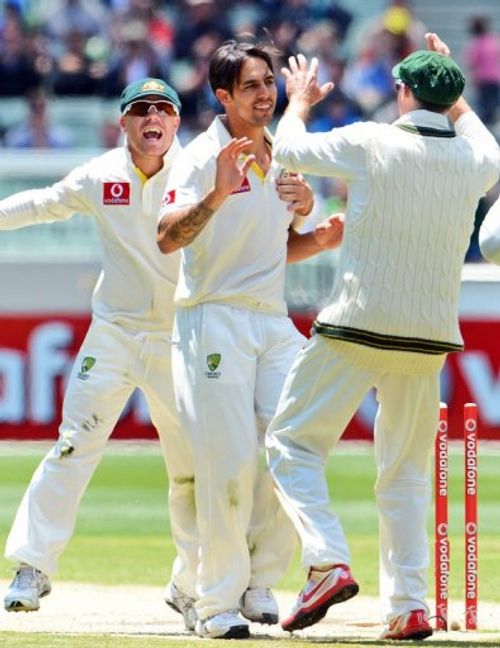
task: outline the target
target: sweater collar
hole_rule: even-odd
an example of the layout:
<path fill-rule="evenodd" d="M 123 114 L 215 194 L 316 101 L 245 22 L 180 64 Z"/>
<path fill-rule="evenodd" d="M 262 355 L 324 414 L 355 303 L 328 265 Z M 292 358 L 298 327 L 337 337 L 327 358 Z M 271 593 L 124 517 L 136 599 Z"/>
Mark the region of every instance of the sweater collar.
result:
<path fill-rule="evenodd" d="M 423 134 L 441 133 L 445 136 L 452 136 L 455 134 L 454 129 L 450 125 L 449 118 L 445 115 L 425 110 L 416 110 L 403 114 L 392 124 L 405 130 L 411 131 Z"/>

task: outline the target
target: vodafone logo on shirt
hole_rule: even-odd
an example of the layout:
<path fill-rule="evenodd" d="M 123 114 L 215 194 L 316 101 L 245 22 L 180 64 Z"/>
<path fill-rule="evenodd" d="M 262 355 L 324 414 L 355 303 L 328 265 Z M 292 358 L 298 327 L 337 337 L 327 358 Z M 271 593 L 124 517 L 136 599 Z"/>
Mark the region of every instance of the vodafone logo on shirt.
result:
<path fill-rule="evenodd" d="M 248 178 L 245 176 L 239 188 L 235 190 L 230 195 L 237 194 L 251 191 L 251 187 Z"/>
<path fill-rule="evenodd" d="M 103 204 L 110 205 L 130 205 L 130 183 L 126 182 L 103 182 Z"/>
<path fill-rule="evenodd" d="M 162 205 L 165 206 L 175 203 L 176 194 L 176 190 L 172 189 L 165 194 L 162 201 Z"/>

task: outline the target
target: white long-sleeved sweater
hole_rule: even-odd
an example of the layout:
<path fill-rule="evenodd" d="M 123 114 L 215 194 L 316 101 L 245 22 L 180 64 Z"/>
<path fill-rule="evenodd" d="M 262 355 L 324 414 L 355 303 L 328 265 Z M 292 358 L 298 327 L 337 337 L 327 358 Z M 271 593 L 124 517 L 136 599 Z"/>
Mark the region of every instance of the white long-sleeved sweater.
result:
<path fill-rule="evenodd" d="M 283 117 L 278 127 L 274 148 L 275 157 L 290 170 L 341 177 L 350 186 L 344 234 L 336 280 L 327 306 L 319 313 L 315 326 L 317 332 L 332 338 L 373 348 L 436 355 L 463 348 L 458 322 L 458 304 L 462 264 L 472 229 L 475 210 L 479 199 L 498 177 L 499 153 L 495 140 L 474 114 L 470 112 L 457 121 L 455 134 L 445 116 L 421 110 L 403 116 L 393 124 L 359 123 L 325 133 L 307 134 L 302 120 L 292 116 Z"/>
<path fill-rule="evenodd" d="M 133 164 L 126 145 L 107 152 L 76 168 L 62 180 L 47 188 L 24 191 L 0 201 L 0 229 L 15 229 L 29 225 L 67 220 L 76 212 L 94 216 L 102 253 L 102 270 L 93 293 L 92 304 L 93 313 L 100 318 L 119 325 L 132 332 L 149 331 L 171 331 L 174 317 L 173 299 L 178 276 L 180 254 L 163 255 L 156 245 L 156 231 L 159 211 L 172 162 L 180 149 L 179 141 L 175 140 L 164 158 L 163 169 L 147 180 Z"/>

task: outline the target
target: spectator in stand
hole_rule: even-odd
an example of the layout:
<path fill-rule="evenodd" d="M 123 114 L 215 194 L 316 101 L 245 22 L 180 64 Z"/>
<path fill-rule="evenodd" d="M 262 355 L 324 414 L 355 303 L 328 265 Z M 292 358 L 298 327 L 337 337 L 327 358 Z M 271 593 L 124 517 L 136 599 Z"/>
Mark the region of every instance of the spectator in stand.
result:
<path fill-rule="evenodd" d="M 121 40 L 120 46 L 121 50 L 110 64 L 110 70 L 103 84 L 103 96 L 116 96 L 121 92 L 121 88 L 135 81 L 147 77 L 167 79 L 167 69 L 148 39 L 147 25 L 140 19 L 132 22 L 122 25 L 120 36 Z"/>
<path fill-rule="evenodd" d="M 130 0 L 125 3 L 119 3 L 120 6 L 116 7 L 113 12 L 113 16 L 110 22 L 110 33 L 113 41 L 119 40 L 119 33 L 123 26 L 128 23 L 137 21 L 142 22 L 145 26 L 148 40 L 162 60 L 165 62 L 169 62 L 172 56 L 175 32 L 174 23 L 170 21 L 161 9 L 160 5 L 166 5 L 160 0 Z"/>
<path fill-rule="evenodd" d="M 78 28 L 72 28 L 64 36 L 65 52 L 56 59 L 53 74 L 53 90 L 56 95 L 63 96 L 86 96 L 96 94 L 98 90 L 102 71 L 99 67 L 93 65 L 93 61 L 86 52 L 86 34 Z"/>
<path fill-rule="evenodd" d="M 47 99 L 45 93 L 41 88 L 30 93 L 27 97 L 28 115 L 26 120 L 8 129 L 4 137 L 4 143 L 6 147 L 17 148 L 68 148 L 74 143 L 70 132 L 62 126 L 51 124 L 47 112 Z"/>
<path fill-rule="evenodd" d="M 204 124 L 207 128 L 213 119 L 218 108 L 217 103 L 207 83 L 208 71 L 210 60 L 213 54 L 222 43 L 220 35 L 215 32 L 209 32 L 198 37 L 192 44 L 189 57 L 180 61 L 174 61 L 171 68 L 171 73 L 174 85 L 179 89 L 183 104 L 183 123 L 188 127 L 199 131 L 203 125 L 197 122 L 202 116 Z"/>
<path fill-rule="evenodd" d="M 38 18 L 44 24 L 44 29 L 48 36 L 56 42 L 62 42 L 72 30 L 77 29 L 84 34 L 86 38 L 104 33 L 108 14 L 103 3 L 98 0 L 61 0 L 55 2 L 51 0 L 51 2 L 41 3 L 36 13 Z"/>
<path fill-rule="evenodd" d="M 348 65 L 342 87 L 348 96 L 361 106 L 367 117 L 373 117 L 374 112 L 387 103 L 393 101 L 393 81 L 391 73 L 393 66 L 411 52 L 420 48 L 424 42 L 425 27 L 412 13 L 409 0 L 390 0 L 386 9 L 379 15 L 369 20 L 359 28 L 355 41 L 357 43 L 355 59 Z"/>
<path fill-rule="evenodd" d="M 475 16 L 470 20 L 469 29 L 471 39 L 465 51 L 465 58 L 476 93 L 476 108 L 479 116 L 486 125 L 491 126 L 495 124 L 497 111 L 500 100 L 500 39 L 499 35 L 491 31 L 489 18 L 485 16 Z"/>
<path fill-rule="evenodd" d="M 215 0 L 183 0 L 181 6 L 175 39 L 174 51 L 176 59 L 184 59 L 189 58 L 191 52 L 192 44 L 198 37 L 208 34 L 212 34 L 221 42 L 228 39 L 232 36 L 225 13 L 219 10 Z"/>
<path fill-rule="evenodd" d="M 369 115 L 387 101 L 393 99 L 394 82 L 391 73 L 393 67 L 390 44 L 387 34 L 380 34 L 380 36 L 372 41 L 367 42 L 359 52 L 352 64 L 346 68 L 342 84 L 342 88 L 348 97 L 359 105 L 365 114 Z"/>
<path fill-rule="evenodd" d="M 21 96 L 34 89 L 40 84 L 41 78 L 35 67 L 34 59 L 30 56 L 27 35 L 21 23 L 13 20 L 4 23 L 0 41 L 0 96 Z"/>

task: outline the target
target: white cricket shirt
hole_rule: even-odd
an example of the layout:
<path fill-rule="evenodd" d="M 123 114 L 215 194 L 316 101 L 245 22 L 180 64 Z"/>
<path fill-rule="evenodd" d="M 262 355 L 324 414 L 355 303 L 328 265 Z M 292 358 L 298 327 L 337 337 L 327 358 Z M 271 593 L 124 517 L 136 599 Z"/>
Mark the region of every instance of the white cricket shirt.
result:
<path fill-rule="evenodd" d="M 293 219 L 293 212 L 288 211 L 286 203 L 279 199 L 275 184 L 284 167 L 273 160 L 266 176 L 256 164 L 252 165 L 240 189 L 229 196 L 192 243 L 182 249 L 181 267 L 175 300 L 179 306 L 189 306 L 205 302 L 217 302 L 277 314 L 286 314 L 287 310 L 284 298 L 284 289 L 288 231 Z M 172 168 L 161 214 L 163 216 L 199 202 L 214 185 L 216 169 L 216 157 L 221 147 L 228 143 L 232 138 L 218 116 L 206 131 L 193 140 L 177 158 Z M 270 134 L 266 132 L 266 139 L 271 140 Z"/>
<path fill-rule="evenodd" d="M 62 180 L 49 187 L 21 192 L 0 201 L 0 229 L 16 229 L 27 225 L 67 220 L 75 213 L 88 214 L 95 218 L 102 254 L 102 270 L 93 294 L 92 305 L 93 313 L 101 319 L 117 324 L 132 332 L 141 331 L 172 331 L 174 312 L 173 300 L 179 267 L 180 254 L 164 255 L 158 250 L 156 239 L 158 213 L 173 159 L 180 150 L 179 142 L 175 139 L 164 158 L 164 167 L 149 180 L 134 166 L 126 145 L 107 152 L 76 168 Z"/>

